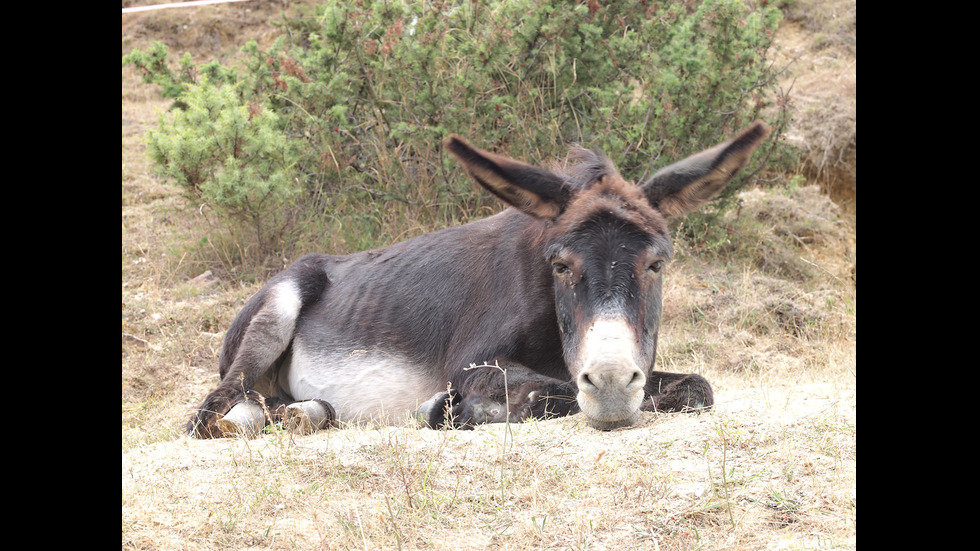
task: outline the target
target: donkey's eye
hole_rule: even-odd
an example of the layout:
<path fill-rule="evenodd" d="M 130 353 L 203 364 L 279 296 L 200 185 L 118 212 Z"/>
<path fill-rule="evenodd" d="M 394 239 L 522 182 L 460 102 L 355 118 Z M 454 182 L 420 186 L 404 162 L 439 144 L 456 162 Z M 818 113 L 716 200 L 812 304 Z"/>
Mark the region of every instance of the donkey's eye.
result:
<path fill-rule="evenodd" d="M 663 268 L 666 263 L 662 260 L 657 260 L 651 264 L 648 268 L 648 270 L 654 273 L 659 273 Z"/>
<path fill-rule="evenodd" d="M 553 270 L 556 275 L 565 275 L 570 273 L 570 270 L 568 266 L 564 264 L 555 262 L 553 265 Z"/>

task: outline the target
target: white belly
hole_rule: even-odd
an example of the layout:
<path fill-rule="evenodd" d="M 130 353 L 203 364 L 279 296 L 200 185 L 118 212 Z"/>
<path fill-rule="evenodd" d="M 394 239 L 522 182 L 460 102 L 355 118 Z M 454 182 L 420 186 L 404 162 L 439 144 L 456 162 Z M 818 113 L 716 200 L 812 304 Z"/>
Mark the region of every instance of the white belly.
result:
<path fill-rule="evenodd" d="M 297 341 L 294 345 L 291 362 L 279 373 L 291 396 L 297 400 L 320 399 L 331 403 L 340 422 L 357 422 L 370 421 L 386 423 L 402 423 L 411 417 L 421 404 L 438 392 L 446 389 L 447 382 L 426 372 L 432 369 L 426 369 L 405 358 L 377 350 L 355 350 L 345 353 L 338 352 L 325 355 L 310 355 Z"/>

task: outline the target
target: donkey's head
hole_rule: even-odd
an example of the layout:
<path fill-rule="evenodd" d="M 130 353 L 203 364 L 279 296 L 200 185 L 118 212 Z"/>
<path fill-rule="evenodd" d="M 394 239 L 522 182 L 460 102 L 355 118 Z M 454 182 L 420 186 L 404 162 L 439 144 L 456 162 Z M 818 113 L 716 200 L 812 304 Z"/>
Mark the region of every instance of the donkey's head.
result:
<path fill-rule="evenodd" d="M 661 291 L 665 265 L 673 255 L 667 221 L 697 209 L 717 194 L 746 163 L 769 129 L 759 121 L 730 140 L 664 168 L 640 185 L 624 180 L 606 157 L 596 152 L 575 148 L 569 158 L 575 162 L 566 170 L 547 170 L 473 147 L 459 137 L 451 136 L 445 144 L 477 182 L 522 212 L 546 222 L 543 262 L 552 272 L 557 321 L 563 344 L 564 361 L 578 389 L 577 401 L 588 423 L 595 428 L 608 429 L 634 424 L 643 403 L 647 378 L 653 367 L 662 308 Z"/>

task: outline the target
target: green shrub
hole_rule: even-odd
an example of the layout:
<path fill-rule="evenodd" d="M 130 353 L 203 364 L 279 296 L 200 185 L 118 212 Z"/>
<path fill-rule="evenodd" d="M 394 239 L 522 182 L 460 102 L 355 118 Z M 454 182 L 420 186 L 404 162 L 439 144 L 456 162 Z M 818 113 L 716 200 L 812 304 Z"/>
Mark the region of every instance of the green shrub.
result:
<path fill-rule="evenodd" d="M 279 224 L 293 223 L 296 231 L 281 254 L 292 255 L 309 250 L 347 251 L 355 247 L 372 246 L 480 217 L 500 207 L 489 195 L 478 190 L 442 151 L 441 140 L 450 132 L 466 136 L 482 147 L 542 165 L 562 156 L 570 141 L 606 150 L 627 178 L 642 179 L 666 164 L 719 142 L 757 118 L 768 118 L 777 136 L 787 120 L 786 109 L 773 109 L 775 69 L 766 57 L 781 12 L 771 7 L 748 8 L 741 0 L 672 3 L 641 0 L 574 4 L 562 0 L 454 1 L 361 0 L 353 2 L 330 1 L 282 23 L 283 36 L 266 52 L 252 42 L 245 45 L 237 69 L 212 63 L 193 68 L 186 60 L 177 74 L 166 68 L 166 50 L 154 45 L 151 55 L 135 51 L 126 58 L 177 99 L 173 111 L 150 136 L 152 159 L 163 172 L 213 206 L 227 224 L 267 225 L 255 235 L 283 235 Z M 771 139 L 743 174 L 753 175 L 782 143 Z M 288 203 L 294 216 L 275 219 L 269 215 Z M 722 209 L 741 184 L 730 185 L 717 208 Z"/>
<path fill-rule="evenodd" d="M 225 229 L 242 234 L 240 240 L 256 248 L 256 256 L 260 258 L 277 250 L 292 221 L 293 203 L 301 189 L 293 180 L 296 172 L 293 167 L 299 158 L 295 142 L 287 139 L 281 130 L 278 115 L 254 102 L 244 103 L 236 85 L 214 86 L 206 76 L 201 83 L 190 86 L 180 97 L 182 107 L 169 116 L 161 116 L 158 127 L 147 133 L 147 151 L 159 171 L 187 191 L 189 195 L 209 206 L 225 224 Z"/>

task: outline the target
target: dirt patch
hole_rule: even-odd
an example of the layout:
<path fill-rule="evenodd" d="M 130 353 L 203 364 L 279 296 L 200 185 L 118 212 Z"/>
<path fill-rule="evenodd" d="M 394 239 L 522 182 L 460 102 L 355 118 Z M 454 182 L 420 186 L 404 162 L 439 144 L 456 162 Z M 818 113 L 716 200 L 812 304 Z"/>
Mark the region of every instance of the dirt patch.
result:
<path fill-rule="evenodd" d="M 264 0 L 260 2 L 241 2 L 137 12 L 122 15 L 122 55 L 128 54 L 135 48 L 144 48 L 153 41 L 163 42 L 178 57 L 187 52 L 191 53 L 196 62 L 216 60 L 226 63 L 244 44 L 246 39 L 255 39 L 262 47 L 268 47 L 279 34 L 279 29 L 272 24 L 283 13 L 288 13 L 299 7 L 316 5 L 314 1 L 278 0 Z M 146 6 L 171 3 L 170 0 L 155 0 L 138 1 L 126 0 L 121 7 Z"/>
<path fill-rule="evenodd" d="M 491 425 L 472 431 L 428 431 L 405 427 L 353 428 L 294 439 L 275 434 L 254 440 L 195 441 L 182 439 L 135 448 L 123 453 L 123 548 L 203 549 L 256 547 L 397 548 L 442 548 L 450 542 L 455 549 L 595 548 L 682 549 L 696 544 L 706 548 L 775 549 L 782 548 L 855 549 L 854 533 L 835 526 L 841 522 L 853 525 L 855 505 L 854 390 L 820 382 L 785 388 L 759 387 L 723 393 L 717 411 L 697 416 L 646 414 L 636 428 L 598 434 L 575 417 L 513 426 Z M 819 437 L 804 442 L 796 436 L 808 426 L 821 426 Z"/>

